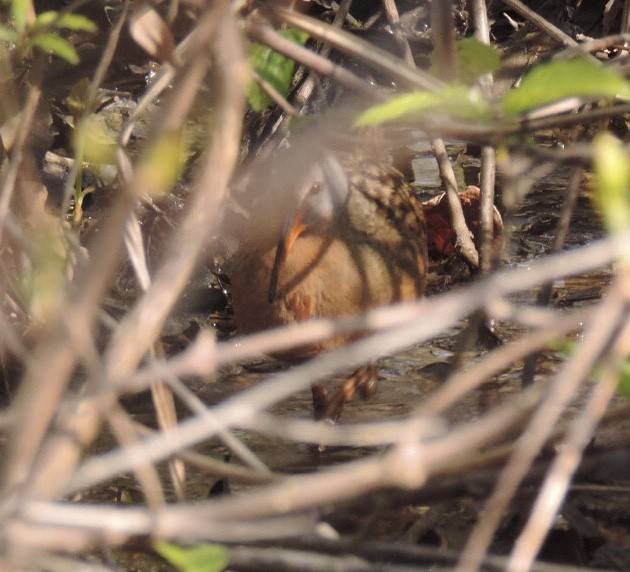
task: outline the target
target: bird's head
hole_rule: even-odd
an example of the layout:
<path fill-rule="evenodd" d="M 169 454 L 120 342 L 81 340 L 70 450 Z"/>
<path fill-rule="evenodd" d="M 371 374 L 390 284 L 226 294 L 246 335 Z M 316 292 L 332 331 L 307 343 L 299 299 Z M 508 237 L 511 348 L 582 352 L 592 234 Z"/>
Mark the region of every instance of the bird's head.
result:
<path fill-rule="evenodd" d="M 269 291 L 269 302 L 275 301 L 280 274 L 285 261 L 300 236 L 307 232 L 317 232 L 325 234 L 343 208 L 348 198 L 349 190 L 349 183 L 348 178 L 339 161 L 333 154 L 326 153 L 314 164 L 299 186 L 296 196 L 296 208 L 285 219 L 277 245 L 275 258 L 271 276 Z"/>

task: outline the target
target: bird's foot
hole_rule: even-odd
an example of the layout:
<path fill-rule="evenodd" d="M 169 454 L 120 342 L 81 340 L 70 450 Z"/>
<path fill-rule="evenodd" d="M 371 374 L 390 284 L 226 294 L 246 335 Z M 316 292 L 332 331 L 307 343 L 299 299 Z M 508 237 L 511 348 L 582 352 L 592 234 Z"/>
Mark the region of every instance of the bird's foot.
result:
<path fill-rule="evenodd" d="M 378 375 L 377 365 L 372 363 L 358 369 L 347 379 L 339 390 L 331 397 L 326 387 L 320 383 L 313 384 L 312 389 L 314 416 L 316 420 L 328 420 L 333 422 L 337 421 L 346 403 L 354 398 L 357 393 L 364 399 L 368 398 L 376 392 Z"/>

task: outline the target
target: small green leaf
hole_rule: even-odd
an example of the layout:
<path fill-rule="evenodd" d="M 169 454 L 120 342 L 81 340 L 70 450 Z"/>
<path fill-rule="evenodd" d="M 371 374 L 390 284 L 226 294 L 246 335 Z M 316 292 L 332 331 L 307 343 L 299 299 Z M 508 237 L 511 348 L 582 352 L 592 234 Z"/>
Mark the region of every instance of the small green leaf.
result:
<path fill-rule="evenodd" d="M 77 52 L 72 44 L 64 38 L 52 33 L 36 34 L 30 41 L 32 45 L 36 46 L 46 52 L 50 53 L 67 61 L 72 64 L 77 64 L 80 60 Z"/>
<path fill-rule="evenodd" d="M 571 97 L 620 97 L 626 99 L 630 99 L 630 83 L 606 67 L 594 63 L 582 58 L 576 58 L 568 61 L 559 60 L 537 66 L 523 78 L 520 86 L 509 93 L 504 99 L 502 105 L 504 113 L 509 116 L 521 114 L 542 106 Z"/>
<path fill-rule="evenodd" d="M 114 131 L 107 123 L 105 116 L 102 114 L 92 114 L 85 117 L 76 127 L 73 133 L 72 141 L 73 149 L 77 155 L 82 157 L 82 160 L 92 163 L 99 164 L 114 164 L 116 160 L 116 147 L 117 135 Z"/>
<path fill-rule="evenodd" d="M 34 31 L 43 27 L 50 26 L 59 16 L 59 11 L 46 11 L 41 13 L 37 16 L 32 28 Z"/>
<path fill-rule="evenodd" d="M 475 38 L 466 38 L 456 42 L 456 63 L 457 67 L 456 72 L 456 81 L 468 85 L 472 83 L 484 74 L 495 72 L 500 66 L 500 57 L 494 48 L 481 42 Z M 430 55 L 431 63 L 430 72 L 435 75 L 439 75 L 436 62 L 436 53 L 434 50 Z"/>
<path fill-rule="evenodd" d="M 498 70 L 500 66 L 500 58 L 496 50 L 492 47 L 479 41 L 475 38 L 465 38 L 457 42 L 458 73 L 457 74 L 459 81 L 466 84 L 470 84 L 481 76 L 487 73 L 492 73 Z"/>
<path fill-rule="evenodd" d="M 281 95 L 286 96 L 290 88 L 295 66 L 294 61 L 264 45 L 255 44 L 251 47 L 249 58 L 252 66 L 259 76 L 275 88 Z M 252 83 L 249 93 L 249 101 L 254 110 L 261 111 L 273 102 L 257 83 Z M 309 35 L 301 31 L 293 29 L 286 29 L 279 32 L 282 36 L 302 46 L 306 41 Z"/>
<path fill-rule="evenodd" d="M 355 122 L 355 126 L 377 125 L 405 118 L 420 118 L 430 113 L 443 113 L 453 117 L 469 119 L 478 118 L 487 118 L 490 112 L 489 107 L 479 90 L 462 86 L 453 86 L 436 93 L 423 91 L 417 91 L 401 95 L 383 104 L 374 106 L 363 112 Z"/>
<path fill-rule="evenodd" d="M 596 180 L 596 187 L 595 196 L 597 204 L 607 227 L 613 232 L 618 232 L 630 228 L 630 160 L 622 142 L 609 133 L 604 132 L 597 135 L 593 142 L 593 157 Z"/>
<path fill-rule="evenodd" d="M 256 83 L 252 83 L 249 88 L 248 99 L 249 103 L 253 110 L 258 112 L 262 111 L 266 108 L 273 103 L 273 101 L 262 88 Z"/>
<path fill-rule="evenodd" d="M 79 117 L 86 109 L 86 104 L 91 85 L 91 82 L 88 78 L 84 77 L 72 85 L 66 98 L 64 98 L 63 102 L 74 117 Z"/>
<path fill-rule="evenodd" d="M 623 397 L 630 398 L 630 358 L 626 358 L 622 363 L 620 369 L 620 375 L 617 393 L 623 396 Z"/>
<path fill-rule="evenodd" d="M 33 30 L 35 30 L 52 25 L 56 28 L 77 31 L 95 32 L 97 28 L 96 24 L 88 18 L 82 15 L 70 13 L 61 14 L 57 11 L 46 11 L 38 15 L 33 26 Z"/>
<path fill-rule="evenodd" d="M 83 31 L 92 33 L 97 31 L 98 29 L 95 23 L 91 20 L 83 15 L 70 13 L 66 13 L 59 18 L 55 25 L 56 27 L 74 31 Z"/>
<path fill-rule="evenodd" d="M 0 25 L 0 39 L 4 40 L 8 42 L 14 43 L 18 40 L 18 35 L 15 30 L 2 25 Z"/>
<path fill-rule="evenodd" d="M 229 552 L 224 546 L 215 544 L 208 544 L 189 547 L 182 547 L 171 543 L 161 542 L 156 542 L 155 547 L 156 551 L 164 558 L 183 572 L 223 572 L 229 563 Z"/>
<path fill-rule="evenodd" d="M 187 144 L 180 129 L 162 132 L 143 152 L 136 168 L 136 174 L 143 191 L 153 197 L 161 196 L 171 190 L 185 165 L 186 159 Z"/>
<path fill-rule="evenodd" d="M 31 6 L 30 0 L 11 0 L 10 5 L 11 15 L 16 29 L 20 34 L 25 31 L 27 23 L 29 11 Z"/>
<path fill-rule="evenodd" d="M 20 288 L 34 318 L 44 322 L 56 314 L 64 297 L 67 276 L 68 248 L 63 228 L 55 221 L 47 216 L 39 216 L 30 236 L 30 266 L 20 277 Z"/>
<path fill-rule="evenodd" d="M 576 341 L 571 339 L 565 338 L 561 338 L 553 340 L 549 343 L 549 348 L 553 351 L 561 354 L 566 357 L 568 357 L 574 354 L 577 345 Z"/>

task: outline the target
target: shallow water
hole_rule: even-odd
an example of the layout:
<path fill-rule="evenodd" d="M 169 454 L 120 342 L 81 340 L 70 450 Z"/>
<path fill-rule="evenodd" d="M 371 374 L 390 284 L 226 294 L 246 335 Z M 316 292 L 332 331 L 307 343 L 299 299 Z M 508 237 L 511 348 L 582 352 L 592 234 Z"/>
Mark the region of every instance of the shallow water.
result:
<path fill-rule="evenodd" d="M 429 393 L 439 387 L 450 370 L 449 362 L 453 359 L 460 333 L 466 324 L 462 324 L 457 329 L 432 341 L 381 360 L 378 392 L 367 401 L 357 398 L 344 408 L 341 423 L 348 423 L 404 418 Z M 553 239 L 554 227 L 563 198 L 566 172 L 544 179 L 527 197 L 518 212 L 508 220 L 510 242 L 504 253 L 502 264 L 508 266 L 525 265 L 547 252 Z M 311 471 L 320 466 L 342 462 L 363 456 L 372 449 L 343 447 L 330 448 L 322 454 L 315 453 L 313 446 L 266 437 L 240 431 L 238 435 L 271 469 L 288 473 Z M 211 404 L 259 382 L 268 374 L 288 366 L 269 358 L 262 357 L 254 363 L 233 366 L 219 373 L 215 383 L 194 382 L 194 390 L 205 403 Z M 447 413 L 452 422 L 472 419 L 484 411 L 489 405 L 520 389 L 522 364 L 520 362 L 467 396 Z M 572 308 L 590 305 L 600 298 L 611 278 L 610 269 L 563 280 L 554 286 L 551 304 L 557 308 Z M 572 224 L 568 248 L 584 244 L 603 234 L 587 192 L 582 190 Z M 311 391 L 303 391 L 273 408 L 273 413 L 279 417 L 312 418 Z M 538 361 L 538 379 L 551 375 L 564 359 L 562 355 L 545 351 Z M 509 342 L 523 333 L 523 329 L 509 322 L 493 323 L 493 332 L 500 341 Z M 192 498 L 203 498 L 214 482 L 212 477 L 191 474 L 190 490 Z M 201 451 L 221 459 L 227 450 L 219 441 L 213 440 L 200 447 Z M 486 353 L 490 347 L 480 342 L 464 353 L 464 363 Z M 519 303 L 535 303 L 536 291 L 526 291 L 515 297 Z M 338 374 L 328 381 L 332 387 L 339 387 L 345 378 Z"/>

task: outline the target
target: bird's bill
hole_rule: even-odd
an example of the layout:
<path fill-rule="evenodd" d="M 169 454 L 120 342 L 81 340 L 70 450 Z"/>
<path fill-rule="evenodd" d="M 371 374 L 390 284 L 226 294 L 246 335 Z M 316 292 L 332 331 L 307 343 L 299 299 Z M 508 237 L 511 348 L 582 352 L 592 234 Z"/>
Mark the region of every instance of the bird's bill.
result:
<path fill-rule="evenodd" d="M 276 252 L 272 271 L 268 296 L 270 304 L 276 300 L 280 273 L 281 272 L 287 257 L 298 239 L 306 229 L 306 227 L 302 213 L 298 212 L 295 216 L 288 219 L 284 225 L 276 248 Z"/>

